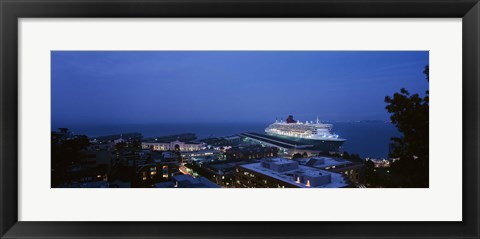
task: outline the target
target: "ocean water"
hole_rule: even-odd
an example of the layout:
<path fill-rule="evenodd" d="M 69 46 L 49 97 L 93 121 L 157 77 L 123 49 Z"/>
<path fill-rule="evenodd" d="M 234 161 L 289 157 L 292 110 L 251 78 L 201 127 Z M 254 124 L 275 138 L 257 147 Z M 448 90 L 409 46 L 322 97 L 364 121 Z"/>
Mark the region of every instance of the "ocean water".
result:
<path fill-rule="evenodd" d="M 220 124 L 204 123 L 190 123 L 188 124 L 159 124 L 137 125 L 60 125 L 62 126 L 52 125 L 52 130 L 61 127 L 66 127 L 76 134 L 85 134 L 90 137 L 133 132 L 137 132 L 142 133 L 144 137 L 154 137 L 184 133 L 195 133 L 200 140 L 202 138 L 227 136 L 244 132 L 254 132 L 263 133 L 265 129 L 270 123 L 224 123 Z M 395 137 L 400 135 L 395 126 L 389 123 L 379 122 L 339 122 L 333 123 L 333 132 L 348 140 L 342 145 L 342 149 L 350 153 L 356 153 L 363 157 L 384 158 L 388 157 L 390 138 Z"/>
<path fill-rule="evenodd" d="M 358 153 L 361 157 L 384 158 L 388 158 L 389 146 L 392 137 L 398 137 L 400 134 L 394 125 L 390 123 L 378 122 L 341 122 L 337 123 L 333 123 L 334 127 L 333 131 L 341 137 L 348 140 L 343 144 L 342 148 L 349 153 Z"/>

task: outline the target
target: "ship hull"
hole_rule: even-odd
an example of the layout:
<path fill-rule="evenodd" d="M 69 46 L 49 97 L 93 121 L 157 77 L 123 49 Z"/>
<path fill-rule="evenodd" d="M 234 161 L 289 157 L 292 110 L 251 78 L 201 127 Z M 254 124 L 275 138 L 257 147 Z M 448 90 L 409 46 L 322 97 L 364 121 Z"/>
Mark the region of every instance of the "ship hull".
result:
<path fill-rule="evenodd" d="M 321 151 L 336 152 L 340 151 L 341 147 L 345 141 L 346 140 L 318 140 L 308 139 L 293 137 L 271 133 L 266 132 L 268 135 L 275 136 L 275 137 L 287 139 L 292 141 L 299 142 L 299 144 L 312 145 L 313 145 L 314 149 L 320 150 Z"/>

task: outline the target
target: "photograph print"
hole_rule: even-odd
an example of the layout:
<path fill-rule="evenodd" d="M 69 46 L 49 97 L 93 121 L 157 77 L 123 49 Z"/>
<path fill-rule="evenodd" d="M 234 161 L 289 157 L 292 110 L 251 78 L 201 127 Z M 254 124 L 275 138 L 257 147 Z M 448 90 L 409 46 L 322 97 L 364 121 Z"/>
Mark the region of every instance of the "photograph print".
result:
<path fill-rule="evenodd" d="M 307 190 L 323 188 L 429 188 L 429 51 L 51 51 L 51 188 L 301 188 Z"/>

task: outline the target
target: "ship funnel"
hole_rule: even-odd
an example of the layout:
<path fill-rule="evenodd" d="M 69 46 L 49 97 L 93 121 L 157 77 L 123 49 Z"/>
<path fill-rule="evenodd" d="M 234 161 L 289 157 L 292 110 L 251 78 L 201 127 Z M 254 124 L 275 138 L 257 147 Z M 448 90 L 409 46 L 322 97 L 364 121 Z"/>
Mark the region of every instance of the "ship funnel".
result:
<path fill-rule="evenodd" d="M 298 123 L 298 122 L 294 120 L 292 115 L 289 115 L 286 120 L 286 123 Z"/>

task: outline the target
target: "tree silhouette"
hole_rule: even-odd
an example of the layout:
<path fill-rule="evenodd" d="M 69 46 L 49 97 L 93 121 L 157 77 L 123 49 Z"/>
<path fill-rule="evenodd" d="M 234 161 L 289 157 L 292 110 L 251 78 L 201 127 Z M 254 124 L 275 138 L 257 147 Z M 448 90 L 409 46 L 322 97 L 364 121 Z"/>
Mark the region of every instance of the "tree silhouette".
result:
<path fill-rule="evenodd" d="M 122 141 L 122 142 L 117 143 L 116 142 L 115 147 L 117 151 L 121 151 L 125 149 L 126 149 L 127 145 L 127 143 Z"/>
<path fill-rule="evenodd" d="M 139 140 L 133 140 L 131 143 L 131 147 L 135 149 L 136 150 L 140 150 L 141 148 L 141 141 Z"/>
<path fill-rule="evenodd" d="M 367 185 L 376 185 L 379 183 L 377 183 L 374 163 L 370 160 L 366 160 L 365 163 L 365 181 Z"/>
<path fill-rule="evenodd" d="M 52 178 L 51 182 L 51 186 L 55 187 L 62 183 L 64 183 L 66 179 L 66 171 L 68 167 L 79 163 L 79 161 L 81 154 L 80 152 L 89 146 L 90 144 L 88 137 L 84 135 L 77 135 L 71 138 L 57 138 L 58 132 L 52 132 L 51 145 L 51 174 Z M 66 130 L 61 130 L 61 134 L 65 134 L 68 133 L 68 129 L 64 128 L 60 128 Z"/>
<path fill-rule="evenodd" d="M 303 155 L 299 153 L 294 153 L 296 154 L 293 154 L 291 158 L 293 159 L 302 158 L 303 156 Z"/>
<path fill-rule="evenodd" d="M 402 88 L 399 93 L 395 93 L 393 97 L 385 96 L 386 108 L 391 115 L 390 119 L 403 136 L 392 138 L 393 144 L 392 151 L 389 157 L 401 159 L 392 164 L 392 169 L 399 177 L 399 187 L 428 187 L 429 183 L 429 92 L 426 90 L 426 94 L 423 98 L 417 94 L 410 94 L 406 89 Z M 423 71 L 428 82 L 429 79 L 429 68 L 427 65 Z"/>

